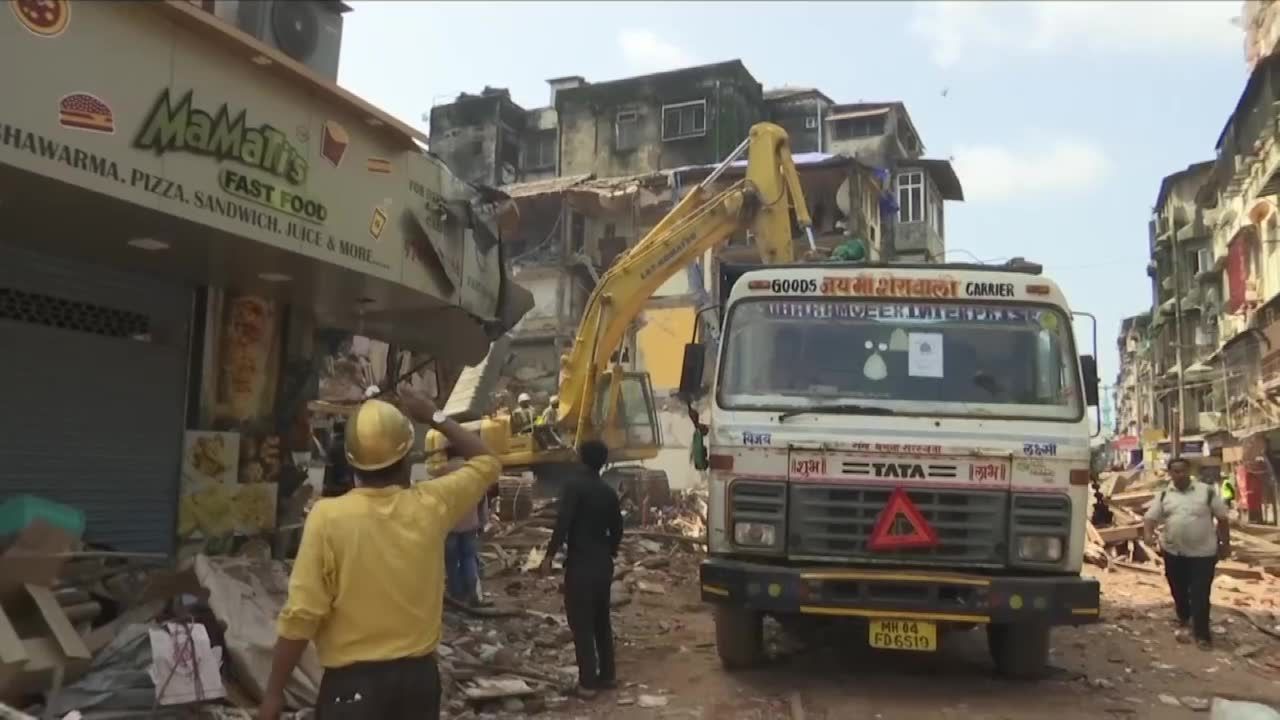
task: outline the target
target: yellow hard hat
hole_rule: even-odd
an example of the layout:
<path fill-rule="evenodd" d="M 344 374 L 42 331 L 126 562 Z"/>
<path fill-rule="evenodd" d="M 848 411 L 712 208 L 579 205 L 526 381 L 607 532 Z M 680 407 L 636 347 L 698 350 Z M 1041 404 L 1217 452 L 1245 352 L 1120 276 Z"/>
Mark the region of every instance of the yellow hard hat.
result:
<path fill-rule="evenodd" d="M 396 463 L 408 454 L 415 440 L 415 431 L 411 422 L 399 409 L 385 401 L 370 399 L 362 404 L 347 425 L 345 436 L 345 452 L 349 464 L 357 470 L 374 471 L 386 468 Z"/>

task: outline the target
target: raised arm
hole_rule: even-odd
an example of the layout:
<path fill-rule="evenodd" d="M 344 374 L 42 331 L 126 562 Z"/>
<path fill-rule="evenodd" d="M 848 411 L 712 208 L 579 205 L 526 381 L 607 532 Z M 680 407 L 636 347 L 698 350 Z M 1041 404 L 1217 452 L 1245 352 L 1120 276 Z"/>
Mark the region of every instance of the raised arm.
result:
<path fill-rule="evenodd" d="M 467 462 L 463 467 L 442 477 L 414 485 L 414 492 L 434 498 L 444 507 L 443 528 L 452 528 L 468 512 L 474 510 L 491 486 L 497 482 L 501 472 L 501 462 L 477 434 L 468 431 L 450 418 L 435 423 L 436 405 L 428 398 L 419 394 L 401 391 L 400 405 L 410 418 L 427 424 L 443 433 L 452 446 Z"/>
<path fill-rule="evenodd" d="M 433 401 L 424 395 L 402 390 L 398 404 L 405 413 L 414 421 L 425 424 L 441 432 L 449 442 L 450 446 L 458 452 L 466 460 L 482 456 L 494 456 L 495 454 L 484 442 L 477 433 L 470 432 L 448 417 L 438 423 L 434 420 L 438 408 Z"/>

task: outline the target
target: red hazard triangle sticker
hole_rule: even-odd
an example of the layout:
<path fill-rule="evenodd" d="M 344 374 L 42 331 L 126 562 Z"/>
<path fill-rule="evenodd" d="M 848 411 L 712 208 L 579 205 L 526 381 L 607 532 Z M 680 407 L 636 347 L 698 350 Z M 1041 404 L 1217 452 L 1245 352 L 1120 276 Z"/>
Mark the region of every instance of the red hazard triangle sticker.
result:
<path fill-rule="evenodd" d="M 935 546 L 938 541 L 936 530 L 931 527 L 911 500 L 904 489 L 899 487 L 892 492 L 884 509 L 879 515 L 868 542 L 868 548 L 873 551 L 931 547 Z"/>

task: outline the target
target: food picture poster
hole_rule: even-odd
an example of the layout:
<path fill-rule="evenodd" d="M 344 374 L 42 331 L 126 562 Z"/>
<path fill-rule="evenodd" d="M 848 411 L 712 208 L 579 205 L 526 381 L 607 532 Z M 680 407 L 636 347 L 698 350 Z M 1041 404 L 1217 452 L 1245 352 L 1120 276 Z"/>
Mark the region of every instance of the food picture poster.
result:
<path fill-rule="evenodd" d="M 254 462 L 261 463 L 261 447 L 251 442 L 245 444 L 240 434 L 231 432 L 187 431 L 185 435 L 178 534 L 182 542 L 202 544 L 205 553 L 219 554 L 229 551 L 236 536 L 258 536 L 271 531 L 275 527 L 277 488 L 276 483 L 243 481 L 245 449 L 255 452 Z"/>
<path fill-rule="evenodd" d="M 281 305 L 275 301 L 251 295 L 224 293 L 212 303 L 210 317 L 218 318 L 214 346 L 213 423 L 219 427 L 240 427 L 269 416 L 274 408 L 281 348 Z"/>

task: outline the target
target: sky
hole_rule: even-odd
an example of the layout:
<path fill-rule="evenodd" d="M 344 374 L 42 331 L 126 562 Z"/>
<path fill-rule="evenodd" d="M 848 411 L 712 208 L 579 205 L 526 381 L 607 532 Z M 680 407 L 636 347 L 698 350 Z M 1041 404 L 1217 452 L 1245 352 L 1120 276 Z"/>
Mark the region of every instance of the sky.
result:
<path fill-rule="evenodd" d="M 488 85 L 509 88 L 515 101 L 528 108 L 549 104 L 548 78 L 572 75 L 603 81 L 702 63 L 741 59 L 765 88 L 788 84 L 818 87 L 837 102 L 903 100 L 930 156 L 953 160 L 967 200 L 946 205 L 947 260 L 993 261 L 1019 256 L 1045 265 L 1045 274 L 1061 285 L 1073 310 L 1097 315 L 1102 382 L 1110 383 L 1118 370 L 1115 340 L 1121 319 L 1151 308 L 1147 227 L 1162 177 L 1214 156 L 1214 144 L 1247 80 L 1239 2 L 995 2 L 647 3 L 431 2 L 348 0 L 355 10 L 346 17 L 339 84 L 426 133 L 429 108 Z M 1091 327 L 1077 323 L 1081 353 L 1091 350 Z"/>

